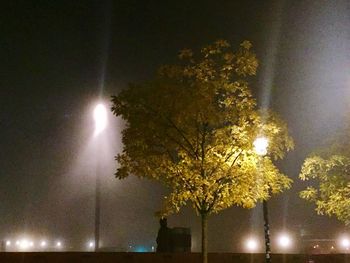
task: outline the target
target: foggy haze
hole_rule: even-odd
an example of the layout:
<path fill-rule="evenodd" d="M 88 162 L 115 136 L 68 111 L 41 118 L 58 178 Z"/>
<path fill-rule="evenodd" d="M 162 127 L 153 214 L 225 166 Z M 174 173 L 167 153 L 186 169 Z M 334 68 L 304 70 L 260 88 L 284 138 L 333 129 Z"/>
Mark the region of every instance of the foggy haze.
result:
<path fill-rule="evenodd" d="M 281 169 L 294 180 L 293 188 L 269 200 L 272 235 L 285 230 L 298 239 L 301 230 L 309 231 L 316 238 L 335 238 L 347 229 L 333 218 L 317 216 L 311 206 L 297 196 L 303 185 L 297 179 L 303 159 L 344 127 L 349 120 L 350 10 L 348 1 L 252 1 L 206 1 L 200 5 L 195 1 L 178 1 L 168 5 L 160 1 L 101 1 L 97 3 L 81 1 L 39 4 L 28 3 L 6 6 L 4 38 L 2 42 L 4 56 L 2 68 L 0 107 L 0 168 L 0 240 L 15 239 L 24 235 L 35 239 L 62 240 L 66 247 L 83 250 L 87 241 L 93 239 L 96 163 L 98 157 L 103 168 L 101 206 L 101 245 L 125 250 L 139 246 L 154 247 L 159 224 L 154 214 L 160 207 L 166 189 L 158 183 L 131 177 L 121 181 L 113 178 L 117 165 L 113 157 L 122 149 L 121 140 L 122 121 L 109 113 L 109 124 L 103 135 L 102 150 L 96 151 L 92 113 L 93 106 L 102 98 L 108 105 L 110 96 L 117 93 L 129 83 L 151 78 L 159 65 L 173 62 L 180 49 L 201 47 L 217 39 L 227 39 L 233 46 L 245 39 L 251 40 L 260 61 L 258 75 L 251 84 L 260 105 L 272 107 L 285 118 L 296 143 L 295 149 L 280 164 Z M 263 239 L 262 209 L 260 205 L 250 211 L 233 207 L 209 218 L 209 251 L 241 251 L 244 237 L 253 234 Z M 200 251 L 200 220 L 189 207 L 167 219 L 170 226 L 191 227 L 193 250 Z"/>

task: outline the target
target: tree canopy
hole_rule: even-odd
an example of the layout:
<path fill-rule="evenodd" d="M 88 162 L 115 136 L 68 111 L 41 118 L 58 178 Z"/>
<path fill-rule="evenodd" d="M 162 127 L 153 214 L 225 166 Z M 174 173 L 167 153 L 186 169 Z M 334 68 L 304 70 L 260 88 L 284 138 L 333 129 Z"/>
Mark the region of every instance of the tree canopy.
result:
<path fill-rule="evenodd" d="M 119 167 L 115 175 L 119 178 L 134 175 L 162 181 L 172 191 L 166 198 L 163 213 L 177 212 L 184 205 L 190 202 L 198 213 L 213 213 L 234 205 L 252 208 L 257 201 L 269 198 L 269 188 L 275 194 L 290 186 L 291 180 L 279 171 L 270 158 L 282 158 L 285 152 L 293 148 L 293 142 L 288 133 L 286 124 L 274 113 L 267 111 L 258 111 L 256 102 L 248 86 L 248 77 L 256 74 L 258 63 L 250 42 L 244 41 L 236 52 L 232 51 L 228 42 L 221 40 L 202 49 L 198 55 L 189 49 L 181 51 L 179 55 L 180 63 L 161 67 L 153 80 L 144 83 L 131 85 L 112 98 L 114 114 L 122 116 L 126 121 L 126 126 L 123 132 L 124 151 L 116 157 Z M 261 134 L 269 139 L 268 155 L 262 158 L 253 151 L 253 140 Z"/>
<path fill-rule="evenodd" d="M 305 159 L 299 176 L 301 180 L 308 181 L 309 184 L 306 189 L 300 192 L 300 197 L 315 204 L 316 208 L 315 209 L 318 214 L 323 215 L 334 216 L 347 225 L 350 225 L 350 150 L 348 142 L 349 140 L 349 126 L 345 133 L 340 134 L 331 140 L 329 144 L 330 146 L 322 149 Z"/>

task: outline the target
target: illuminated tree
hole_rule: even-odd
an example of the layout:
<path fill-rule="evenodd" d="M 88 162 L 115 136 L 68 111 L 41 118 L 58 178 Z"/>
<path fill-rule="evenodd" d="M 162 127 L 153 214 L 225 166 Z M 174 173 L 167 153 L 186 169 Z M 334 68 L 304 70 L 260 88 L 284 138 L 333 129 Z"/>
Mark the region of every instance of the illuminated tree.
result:
<path fill-rule="evenodd" d="M 163 182 L 170 190 L 170 194 L 165 199 L 162 215 L 178 212 L 185 204 L 191 204 L 202 220 L 202 242 L 203 262 L 207 262 L 207 219 L 209 215 L 235 205 L 247 208 L 254 207 L 257 202 L 268 198 L 270 193 L 277 193 L 291 186 L 291 180 L 280 172 L 271 160 L 280 158 L 293 147 L 293 142 L 288 133 L 286 125 L 276 114 L 268 111 L 261 112 L 257 110 L 256 102 L 248 86 L 248 77 L 256 74 L 258 62 L 251 48 L 251 43 L 245 40 L 234 53 L 227 42 L 221 40 L 204 48 L 196 55 L 190 50 L 184 50 L 180 52 L 178 64 L 161 67 L 154 80 L 138 85 L 131 85 L 112 98 L 114 115 L 121 116 L 127 122 L 123 134 L 124 151 L 115 158 L 120 164 L 115 176 L 120 179 L 132 175 L 154 179 Z M 253 147 L 253 140 L 261 134 L 269 139 L 268 156 L 260 156 L 255 153 Z"/>
<path fill-rule="evenodd" d="M 348 129 L 346 133 L 335 138 L 332 142 L 330 147 L 326 149 L 322 149 L 318 154 L 315 154 L 309 157 L 304 161 L 301 172 L 299 176 L 302 181 L 311 181 L 311 185 L 304 190 L 300 192 L 300 197 L 317 205 L 315 209 L 318 214 L 323 215 L 334 216 L 347 225 L 350 225 L 350 150 L 348 142 L 349 140 Z"/>

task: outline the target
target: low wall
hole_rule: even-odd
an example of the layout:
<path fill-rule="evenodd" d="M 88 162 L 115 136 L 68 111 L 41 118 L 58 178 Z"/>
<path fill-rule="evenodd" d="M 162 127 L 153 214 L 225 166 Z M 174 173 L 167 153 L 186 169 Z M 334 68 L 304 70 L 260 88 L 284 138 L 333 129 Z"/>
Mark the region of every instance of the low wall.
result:
<path fill-rule="evenodd" d="M 152 253 L 132 253 L 100 252 L 96 253 L 90 252 L 6 252 L 2 252 L 0 255 L 0 263 L 80 263 L 78 262 L 86 263 L 201 263 L 201 255 L 198 253 L 174 253 L 170 254 Z M 319 255 L 307 255 L 289 254 L 285 255 L 277 254 L 272 254 L 272 263 L 350 263 L 350 255 L 341 254 Z M 209 263 L 264 263 L 264 254 L 246 254 L 224 253 L 209 253 Z"/>

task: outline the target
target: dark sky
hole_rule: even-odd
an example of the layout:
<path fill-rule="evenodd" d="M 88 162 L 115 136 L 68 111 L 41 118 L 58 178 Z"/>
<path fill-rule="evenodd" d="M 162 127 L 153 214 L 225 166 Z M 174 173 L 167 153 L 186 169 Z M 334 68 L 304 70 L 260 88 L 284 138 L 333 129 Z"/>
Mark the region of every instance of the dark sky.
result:
<path fill-rule="evenodd" d="M 76 1 L 10 1 L 1 8 L 0 29 L 0 55 L 1 59 L 0 78 L 0 238 L 14 238 L 23 233 L 37 237 L 61 238 L 78 247 L 93 235 L 94 169 L 91 164 L 96 157 L 90 147 L 93 124 L 89 114 L 92 106 L 101 96 L 106 100 L 130 83 L 151 78 L 159 65 L 173 62 L 181 48 L 198 48 L 218 39 L 228 39 L 234 46 L 246 39 L 252 41 L 261 63 L 258 75 L 252 84 L 260 104 L 269 106 L 280 112 L 287 121 L 296 142 L 296 149 L 280 165 L 295 181 L 294 188 L 271 201 L 271 229 L 276 233 L 284 228 L 297 235 L 301 226 L 319 238 L 334 238 L 344 227 L 335 220 L 314 215 L 312 207 L 297 197 L 297 191 L 302 189 L 297 177 L 303 158 L 327 138 L 343 127 L 349 112 L 350 12 L 347 0 L 273 1 L 248 0 L 236 1 L 143 1 L 130 0 L 108 1 Z M 102 225 L 104 245 L 123 247 L 130 245 L 153 245 L 158 226 L 153 214 L 159 207 L 163 190 L 158 184 L 133 178 L 121 182 L 113 178 L 114 163 L 112 158 L 120 149 L 120 123 L 112 117 L 108 135 L 110 141 L 104 183 Z M 260 206 L 250 212 L 236 207 L 210 219 L 210 251 L 239 251 L 242 237 L 251 231 L 263 237 Z M 194 248 L 199 249 L 199 220 L 189 208 L 169 219 L 170 225 L 191 227 L 195 240 Z"/>

